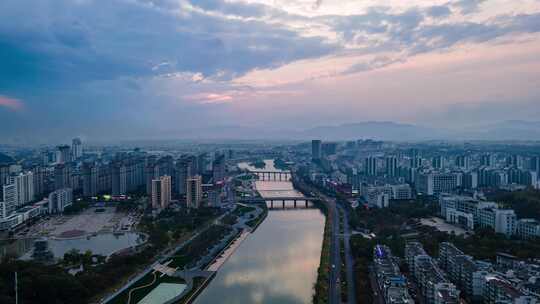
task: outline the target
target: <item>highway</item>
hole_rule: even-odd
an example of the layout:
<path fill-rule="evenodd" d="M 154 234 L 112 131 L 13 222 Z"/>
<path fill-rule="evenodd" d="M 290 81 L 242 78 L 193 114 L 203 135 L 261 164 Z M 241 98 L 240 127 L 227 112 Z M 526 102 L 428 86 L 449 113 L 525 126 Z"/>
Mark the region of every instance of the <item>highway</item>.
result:
<path fill-rule="evenodd" d="M 348 303 L 357 303 L 356 298 L 356 287 L 354 277 L 354 261 L 352 256 L 352 252 L 350 246 L 350 241 L 351 233 L 348 220 L 348 215 L 346 210 L 340 206 L 337 207 L 343 212 L 344 216 L 344 221 L 343 225 L 344 229 L 344 236 L 345 240 L 344 244 L 346 272 L 347 281 L 348 285 L 347 286 L 348 290 L 347 295 L 348 293 Z"/>
<path fill-rule="evenodd" d="M 340 240 L 338 236 L 339 230 L 339 215 L 336 208 L 335 202 L 327 200 L 329 208 L 329 216 L 332 216 L 332 223 L 331 246 L 331 261 L 330 280 L 329 297 L 330 303 L 336 304 L 341 303 L 341 287 L 340 276 L 341 270 L 340 247 Z"/>
<path fill-rule="evenodd" d="M 341 284 L 340 277 L 342 261 L 340 255 L 340 238 L 344 236 L 344 243 L 345 259 L 344 263 L 346 268 L 347 288 L 347 295 L 348 299 L 346 303 L 355 304 L 356 303 L 356 286 L 354 280 L 354 262 L 349 242 L 351 233 L 348 221 L 347 211 L 336 203 L 336 199 L 328 196 L 322 193 L 317 189 L 309 186 L 304 183 L 299 181 L 302 186 L 308 189 L 322 200 L 327 201 L 328 211 L 328 216 L 332 216 L 331 258 L 330 260 L 331 266 L 330 272 L 329 303 L 335 303 L 333 304 L 343 303 L 341 297 Z M 338 210 L 342 211 L 344 215 L 344 233 L 340 235 L 339 226 L 339 215 Z"/>

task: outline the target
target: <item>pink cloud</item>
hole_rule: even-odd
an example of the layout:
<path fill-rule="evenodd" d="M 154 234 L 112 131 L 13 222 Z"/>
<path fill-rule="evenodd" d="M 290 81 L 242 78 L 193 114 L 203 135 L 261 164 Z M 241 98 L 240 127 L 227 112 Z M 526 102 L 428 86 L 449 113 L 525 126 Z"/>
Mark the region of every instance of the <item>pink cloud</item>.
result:
<path fill-rule="evenodd" d="M 5 107 L 14 111 L 18 111 L 22 109 L 24 105 L 20 100 L 15 99 L 0 95 L 0 107 Z"/>
<path fill-rule="evenodd" d="M 205 104 L 222 103 L 223 103 L 232 101 L 233 97 L 227 94 L 205 93 L 200 93 L 202 94 L 197 94 L 191 95 L 184 97 L 188 100 L 195 101 Z"/>

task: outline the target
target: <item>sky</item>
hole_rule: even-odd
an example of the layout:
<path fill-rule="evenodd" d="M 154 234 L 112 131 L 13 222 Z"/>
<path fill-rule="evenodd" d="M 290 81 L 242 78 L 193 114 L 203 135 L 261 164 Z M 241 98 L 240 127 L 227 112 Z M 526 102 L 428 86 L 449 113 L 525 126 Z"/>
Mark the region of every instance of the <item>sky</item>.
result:
<path fill-rule="evenodd" d="M 452 128 L 511 120 L 540 121 L 540 0 L 182 0 L 1 0 L 0 5 L 0 141 L 36 141 L 61 140 L 73 137 L 113 139 L 130 138 L 166 138 L 183 137 L 200 128 L 227 126 L 244 126 L 256 128 L 297 129 L 366 121 L 391 121 L 433 127 Z"/>

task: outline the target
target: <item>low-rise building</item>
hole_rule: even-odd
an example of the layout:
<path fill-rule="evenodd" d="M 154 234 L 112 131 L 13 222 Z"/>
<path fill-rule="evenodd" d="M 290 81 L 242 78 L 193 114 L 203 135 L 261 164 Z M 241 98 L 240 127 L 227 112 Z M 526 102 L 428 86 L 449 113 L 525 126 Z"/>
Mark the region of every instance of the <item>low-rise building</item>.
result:
<path fill-rule="evenodd" d="M 461 177 L 461 173 L 450 173 L 428 172 L 418 174 L 416 181 L 417 191 L 426 195 L 438 195 L 438 194 L 450 192 L 457 188 L 460 184 Z"/>
<path fill-rule="evenodd" d="M 400 304 L 413 304 L 414 302 L 408 292 L 406 278 L 402 275 L 396 262 L 389 248 L 383 245 L 378 245 L 374 247 L 373 258 L 374 269 L 378 287 L 384 297 L 385 303 Z"/>
<path fill-rule="evenodd" d="M 484 290 L 484 304 L 501 304 L 505 303 L 520 304 L 530 304 L 537 303 L 535 298 L 527 295 L 515 287 L 508 281 L 504 279 L 497 275 L 486 276 L 486 284 Z"/>
<path fill-rule="evenodd" d="M 417 283 L 423 298 L 425 304 L 451 304 L 458 303 L 460 292 L 447 278 L 445 273 L 441 270 L 430 256 L 426 254 L 421 244 L 416 242 L 411 242 L 406 244 L 405 251 L 405 259 L 410 271 Z"/>
<path fill-rule="evenodd" d="M 525 239 L 529 239 L 540 238 L 540 223 L 538 220 L 532 219 L 521 219 L 517 221 L 516 233 L 520 238 Z"/>

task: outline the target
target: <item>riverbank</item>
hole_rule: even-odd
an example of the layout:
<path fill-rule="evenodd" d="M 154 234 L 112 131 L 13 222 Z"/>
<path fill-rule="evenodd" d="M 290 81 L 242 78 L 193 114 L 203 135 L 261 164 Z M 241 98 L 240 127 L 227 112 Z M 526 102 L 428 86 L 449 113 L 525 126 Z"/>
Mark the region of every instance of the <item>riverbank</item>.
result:
<path fill-rule="evenodd" d="M 314 293 L 312 302 L 315 304 L 323 304 L 329 302 L 329 283 L 330 279 L 329 275 L 330 271 L 331 249 L 332 229 L 332 221 L 331 217 L 326 216 L 326 220 L 325 224 L 323 240 L 321 253 L 320 264 L 317 273 L 317 280 L 314 286 L 315 293 Z"/>
<path fill-rule="evenodd" d="M 319 266 L 317 272 L 317 280 L 314 285 L 314 289 L 315 293 L 313 295 L 312 303 L 317 304 L 324 304 L 329 303 L 330 295 L 330 285 L 331 261 L 332 245 L 331 247 L 332 238 L 333 216 L 329 216 L 329 208 L 326 201 L 314 201 L 313 205 L 319 209 L 325 216 L 325 222 L 323 239 Z M 308 194 L 293 180 L 293 186 L 305 196 Z"/>
<path fill-rule="evenodd" d="M 119 292 L 112 297 L 102 302 L 110 304 L 126 303 L 131 291 L 139 288 L 147 284 L 151 276 L 151 272 L 156 270 L 153 268 L 158 264 L 166 265 L 172 269 L 175 273 L 163 276 L 155 283 L 138 291 L 132 298 L 140 300 L 149 292 L 159 284 L 168 280 L 177 280 L 186 282 L 190 288 L 187 294 L 193 287 L 192 281 L 200 275 L 189 275 L 186 269 L 202 269 L 205 265 L 204 259 L 207 254 L 211 253 L 212 248 L 232 232 L 231 228 L 218 225 L 213 225 L 198 233 L 180 246 L 170 254 L 162 258 L 150 267 L 131 284 L 126 286 Z M 201 268 L 199 264 L 203 265 Z"/>
<path fill-rule="evenodd" d="M 264 206 L 260 207 L 264 210 L 263 211 L 262 213 L 258 215 L 258 217 L 247 222 L 246 225 L 250 226 L 251 228 L 251 233 L 254 233 L 257 229 L 264 221 L 267 218 L 268 214 L 268 209 L 265 204 Z"/>
<path fill-rule="evenodd" d="M 217 272 L 221 267 L 228 259 L 240 245 L 249 235 L 250 233 L 246 231 L 242 231 L 237 237 L 233 238 L 229 244 L 218 254 L 217 254 L 215 258 L 208 266 L 206 270 L 210 271 Z"/>

